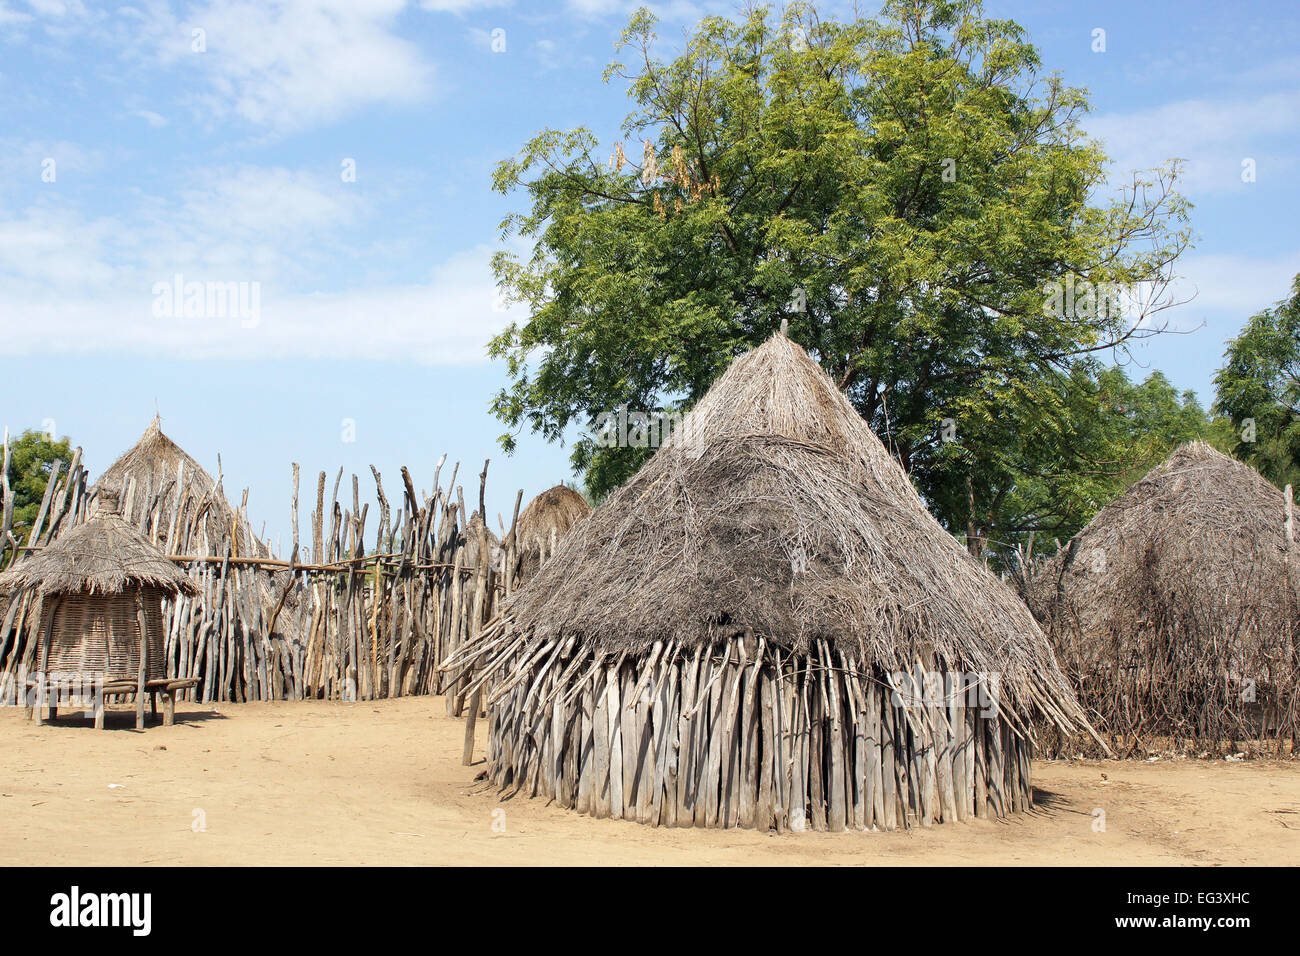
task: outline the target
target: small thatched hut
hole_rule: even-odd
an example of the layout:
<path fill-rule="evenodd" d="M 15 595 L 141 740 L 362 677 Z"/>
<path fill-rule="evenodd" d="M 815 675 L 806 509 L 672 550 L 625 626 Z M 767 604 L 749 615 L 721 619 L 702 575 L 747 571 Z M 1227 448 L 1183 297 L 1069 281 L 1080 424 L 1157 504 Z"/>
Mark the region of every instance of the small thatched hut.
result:
<path fill-rule="evenodd" d="M 892 828 L 1009 813 L 1032 804 L 1030 726 L 1036 715 L 1072 731 L 1081 727 L 1082 714 L 1038 627 L 1021 601 L 975 560 L 934 520 L 897 464 L 817 363 L 782 334 L 735 361 L 650 462 L 559 542 L 556 553 L 474 643 L 448 660 L 448 669 L 481 668 L 475 681 L 488 689 L 488 775 L 497 786 L 553 799 L 566 808 L 657 825 L 812 829 Z"/>
<path fill-rule="evenodd" d="M 104 696 L 137 693 L 137 727 L 143 727 L 143 694 L 163 694 L 167 722 L 172 721 L 172 692 L 194 681 L 168 681 L 165 673 L 161 603 L 164 596 L 195 593 L 196 588 L 184 573 L 117 513 L 117 501 L 111 492 L 102 492 L 99 514 L 60 535 L 54 542 L 0 575 L 0 589 L 11 592 L 30 591 L 41 600 L 37 655 L 38 672 L 28 680 L 36 696 L 35 717 L 41 719 L 41 703 L 47 703 L 52 718 L 59 693 L 91 688 L 95 699 L 95 724 L 102 729 Z"/>
<path fill-rule="evenodd" d="M 540 568 L 556 551 L 559 543 L 572 527 L 588 515 L 591 509 L 583 496 L 565 485 L 559 484 L 538 494 L 519 515 L 516 534 L 516 579 L 520 584 L 532 579 Z"/>
<path fill-rule="evenodd" d="M 1099 514 L 1032 577 L 1026 594 L 1098 731 L 1115 739 L 1126 754 L 1143 747 L 1199 752 L 1246 740 L 1294 738 L 1300 728 L 1300 696 L 1297 691 L 1297 639 L 1300 635 L 1296 543 L 1288 528 L 1292 508 L 1285 495 L 1246 465 L 1199 441 L 1182 446 Z"/>
<path fill-rule="evenodd" d="M 111 491 L 118 496 L 124 518 L 171 553 L 220 554 L 223 542 L 229 539 L 233 556 L 268 556 L 270 550 L 255 536 L 245 516 L 228 502 L 220 483 L 163 431 L 156 416 L 137 442 L 102 473 L 94 485 L 96 492 Z"/>

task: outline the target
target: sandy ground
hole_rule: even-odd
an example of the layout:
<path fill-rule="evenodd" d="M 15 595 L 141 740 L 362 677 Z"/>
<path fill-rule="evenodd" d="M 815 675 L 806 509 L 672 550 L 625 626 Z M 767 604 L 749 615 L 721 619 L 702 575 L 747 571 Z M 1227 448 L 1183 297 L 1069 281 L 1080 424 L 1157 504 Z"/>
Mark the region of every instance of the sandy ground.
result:
<path fill-rule="evenodd" d="M 1035 763 L 1038 809 L 1004 822 L 976 821 L 909 832 L 820 834 L 649 828 L 621 821 L 592 819 L 533 800 L 500 801 L 475 775 L 483 768 L 460 765 L 463 723 L 447 718 L 441 697 L 356 703 L 314 702 L 233 705 L 180 704 L 177 725 L 134 731 L 134 713 L 110 712 L 106 731 L 96 732 L 79 712 L 60 717 L 55 725 L 37 726 L 12 707 L 0 709 L 0 865 L 189 864 L 900 864 L 1294 864 L 1300 861 L 1300 763 L 1216 761 Z M 1096 809 L 1105 811 L 1105 832 L 1093 831 Z"/>

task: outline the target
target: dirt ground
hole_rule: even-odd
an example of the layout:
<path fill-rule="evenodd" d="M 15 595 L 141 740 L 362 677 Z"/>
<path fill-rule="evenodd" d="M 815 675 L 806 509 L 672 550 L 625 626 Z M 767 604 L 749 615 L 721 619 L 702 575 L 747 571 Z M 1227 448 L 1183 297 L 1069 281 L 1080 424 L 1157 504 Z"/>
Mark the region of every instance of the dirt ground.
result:
<path fill-rule="evenodd" d="M 441 697 L 357 703 L 313 702 L 178 706 L 177 725 L 134 731 L 134 712 L 109 711 L 107 730 L 96 732 L 79 711 L 44 727 L 24 720 L 20 708 L 0 708 L 0 864 L 8 865 L 651 864 L 688 865 L 765 864 L 1063 864 L 1294 864 L 1300 861 L 1300 763 L 1203 761 L 1035 763 L 1038 809 L 1005 822 L 976 821 L 907 832 L 774 834 L 739 831 L 650 828 L 622 821 L 596 820 L 532 800 L 501 801 L 475 776 L 482 768 L 482 727 L 476 767 L 461 766 L 463 723 L 446 717 Z M 1097 810 L 1104 811 L 1104 833 L 1093 829 Z"/>

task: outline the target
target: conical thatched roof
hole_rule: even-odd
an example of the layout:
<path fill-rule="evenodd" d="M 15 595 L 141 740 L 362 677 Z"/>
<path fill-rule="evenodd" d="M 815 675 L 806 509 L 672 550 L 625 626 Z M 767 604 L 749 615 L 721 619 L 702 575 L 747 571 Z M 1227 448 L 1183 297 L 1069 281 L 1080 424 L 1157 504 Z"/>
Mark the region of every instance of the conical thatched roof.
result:
<path fill-rule="evenodd" d="M 117 513 L 102 511 L 93 518 L 64 532 L 54 542 L 0 575 L 0 589 L 7 591 L 30 590 L 42 596 L 85 591 L 98 594 L 116 594 L 136 586 L 160 588 L 170 593 L 195 594 L 197 589 L 184 573 Z"/>
<path fill-rule="evenodd" d="M 813 640 L 827 640 L 888 670 L 910 670 L 918 660 L 943 660 L 949 668 L 1000 675 L 1003 700 L 1022 707 L 1050 698 L 1073 721 L 1078 707 L 1032 615 L 1015 595 L 965 551 L 933 518 L 896 462 L 818 364 L 786 337 L 779 335 L 735 361 L 651 460 L 565 537 L 554 556 L 510 602 L 506 615 L 536 640 L 575 637 L 603 650 L 643 651 L 657 641 L 674 639 L 688 646 L 709 641 L 721 630 L 748 631 L 775 647 L 803 652 Z"/>
<path fill-rule="evenodd" d="M 1031 604 L 1047 616 L 1059 594 L 1068 596 L 1074 626 L 1084 632 L 1110 630 L 1139 611 L 1133 599 L 1146 582 L 1165 596 L 1196 604 L 1213 616 L 1223 617 L 1241 609 L 1244 600 L 1254 603 L 1260 623 L 1295 629 L 1295 594 L 1288 566 L 1284 494 L 1251 468 L 1201 441 L 1185 444 L 1105 508 L 1036 574 L 1029 590 Z"/>
<path fill-rule="evenodd" d="M 176 480 L 178 471 L 182 472 L 187 492 L 199 498 L 211 493 L 215 487 L 215 481 L 199 463 L 161 430 L 159 418 L 155 417 L 138 441 L 101 474 L 96 483 L 96 488 L 111 488 L 121 492 L 127 479 L 131 478 L 141 485 L 149 484 L 157 492 Z"/>
<path fill-rule="evenodd" d="M 582 495 L 560 483 L 533 498 L 519 516 L 516 533 L 516 544 L 519 574 L 523 580 L 531 579 L 542 562 L 550 556 L 570 529 L 590 513 L 591 509 Z"/>
<path fill-rule="evenodd" d="M 159 418 L 155 417 L 138 441 L 101 474 L 94 486 L 96 493 L 110 491 L 119 494 L 123 516 L 138 527 L 143 527 L 160 541 L 167 536 L 178 508 L 191 520 L 197 516 L 208 537 L 206 549 L 216 554 L 223 539 L 231 536 L 237 555 L 269 554 L 269 549 L 256 537 L 244 516 L 230 505 L 219 483 L 191 456 L 161 430 Z M 190 548 L 200 547 L 203 542 L 188 542 Z"/>
<path fill-rule="evenodd" d="M 1199 441 L 1184 445 L 1104 509 L 1032 578 L 1026 595 L 1100 728 L 1112 734 L 1220 738 L 1275 735 L 1295 720 L 1293 642 L 1300 633 L 1300 614 L 1293 556 L 1288 559 L 1284 494 L 1248 466 Z"/>
<path fill-rule="evenodd" d="M 1044 617 L 1084 634 L 1134 628 L 1149 611 L 1149 597 L 1182 606 L 1189 616 L 1200 613 L 1207 622 L 1233 620 L 1246 609 L 1260 629 L 1297 629 L 1295 583 L 1287 558 L 1284 495 L 1250 467 L 1200 441 L 1181 446 L 1118 499 L 1108 505 L 1037 573 L 1029 589 L 1030 604 Z"/>

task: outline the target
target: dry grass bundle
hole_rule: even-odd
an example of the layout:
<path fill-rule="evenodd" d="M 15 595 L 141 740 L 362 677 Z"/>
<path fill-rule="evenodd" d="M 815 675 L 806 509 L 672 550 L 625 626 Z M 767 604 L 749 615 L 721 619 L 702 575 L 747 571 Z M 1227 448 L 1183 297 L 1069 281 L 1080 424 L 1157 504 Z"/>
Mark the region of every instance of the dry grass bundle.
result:
<path fill-rule="evenodd" d="M 1149 747 L 1198 752 L 1253 739 L 1294 740 L 1300 727 L 1296 643 L 1300 628 L 1295 545 L 1286 531 L 1288 507 L 1284 494 L 1247 466 L 1200 442 L 1185 445 L 1100 513 L 1033 577 L 1027 595 L 1098 730 L 1119 740 L 1122 754 Z"/>
<path fill-rule="evenodd" d="M 51 544 L 0 574 L 0 588 L 8 592 L 29 591 L 41 596 L 85 592 L 91 594 L 119 594 L 134 588 L 155 588 L 172 595 L 197 593 L 197 589 L 181 569 L 164 555 L 116 512 L 101 511 L 98 515 L 66 531 Z"/>
<path fill-rule="evenodd" d="M 1023 604 L 936 523 L 896 463 L 816 362 L 782 335 L 734 362 L 645 468 L 576 527 L 480 640 L 446 662 L 449 669 L 482 667 L 477 683 L 490 687 L 489 773 L 500 786 L 528 787 L 580 810 L 668 825 L 889 828 L 1012 811 L 1030 803 L 1028 724 L 1035 715 L 1071 732 L 1083 728 L 1082 714 L 1039 629 Z"/>
<path fill-rule="evenodd" d="M 530 580 L 538 570 L 556 551 L 559 543 L 574 525 L 586 517 L 592 509 L 577 491 L 560 484 L 544 491 L 535 497 L 519 515 L 516 533 L 516 575 L 520 582 Z"/>

